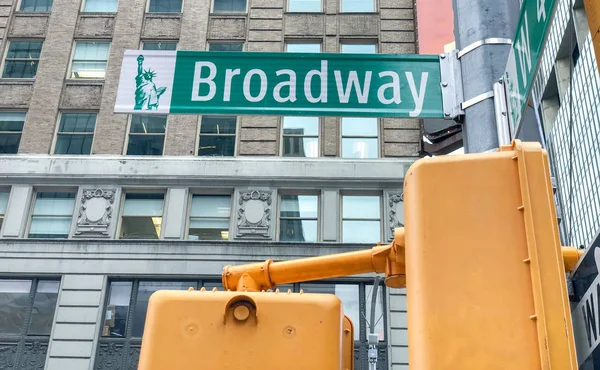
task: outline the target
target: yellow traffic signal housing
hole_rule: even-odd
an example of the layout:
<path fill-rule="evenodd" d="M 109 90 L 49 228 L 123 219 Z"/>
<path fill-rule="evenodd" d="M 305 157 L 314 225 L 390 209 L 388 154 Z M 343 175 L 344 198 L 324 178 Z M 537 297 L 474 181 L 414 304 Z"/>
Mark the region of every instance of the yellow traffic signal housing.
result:
<path fill-rule="evenodd" d="M 547 155 L 537 143 L 521 143 L 517 141 L 496 153 L 443 157 L 416 162 L 407 172 L 404 189 L 405 211 L 405 254 L 410 368 L 416 370 L 500 369 L 523 370 L 542 369 L 573 370 L 577 368 L 564 265 L 552 192 Z"/>
<path fill-rule="evenodd" d="M 354 341 L 352 322 L 343 315 L 341 301 L 333 295 L 294 293 L 202 291 L 158 291 L 150 297 L 138 370 L 164 370 L 168 369 L 187 370 L 197 369 L 210 370 L 238 370 L 242 369 L 271 370 L 296 370 L 317 369 L 326 370 L 353 369 L 354 353 L 353 349 Z"/>

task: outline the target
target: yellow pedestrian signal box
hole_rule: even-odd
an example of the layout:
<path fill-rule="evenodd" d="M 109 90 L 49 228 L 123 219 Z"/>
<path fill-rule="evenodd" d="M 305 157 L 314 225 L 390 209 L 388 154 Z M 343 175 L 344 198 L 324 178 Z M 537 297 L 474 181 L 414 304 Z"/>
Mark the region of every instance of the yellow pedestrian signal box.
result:
<path fill-rule="evenodd" d="M 242 370 L 300 370 L 313 369 L 328 370 L 353 369 L 353 350 L 354 340 L 352 324 L 343 314 L 340 299 L 333 295 L 293 293 L 255 292 L 191 291 L 158 291 L 151 296 L 144 332 L 143 346 L 140 355 L 139 370 Z"/>
<path fill-rule="evenodd" d="M 573 370 L 577 368 L 564 265 L 553 198 L 547 154 L 537 143 L 521 143 L 517 141 L 495 153 L 459 156 L 450 156 L 418 161 L 410 168 L 405 178 L 404 192 L 405 210 L 405 253 L 410 369 L 415 370 L 443 370 L 494 369 L 527 370 L 542 369 Z"/>

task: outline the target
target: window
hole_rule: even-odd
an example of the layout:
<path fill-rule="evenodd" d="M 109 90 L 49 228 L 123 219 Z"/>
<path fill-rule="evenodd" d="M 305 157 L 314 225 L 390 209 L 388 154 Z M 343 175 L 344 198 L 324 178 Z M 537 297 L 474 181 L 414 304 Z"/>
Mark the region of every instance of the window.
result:
<path fill-rule="evenodd" d="M 231 197 L 228 195 L 192 195 L 192 202 L 188 235 L 188 239 L 193 240 L 217 240 L 221 239 L 228 240 L 229 236 L 230 211 L 231 207 Z"/>
<path fill-rule="evenodd" d="M 378 146 L 379 142 L 378 137 L 378 122 L 377 118 L 352 118 L 346 117 L 342 119 L 342 158 L 358 158 L 362 159 L 371 158 L 377 158 L 379 150 Z"/>
<path fill-rule="evenodd" d="M 321 0 L 289 0 L 288 5 L 288 12 L 321 12 L 322 10 Z"/>
<path fill-rule="evenodd" d="M 182 9 L 182 0 L 150 0 L 149 7 L 149 13 L 181 13 Z"/>
<path fill-rule="evenodd" d="M 53 0 L 21 0 L 21 5 L 19 10 L 25 12 L 50 12 L 53 4 Z"/>
<path fill-rule="evenodd" d="M 0 154 L 16 154 L 18 151 L 22 131 L 25 119 L 26 113 L 22 112 L 0 112 Z"/>
<path fill-rule="evenodd" d="M 164 144 L 167 121 L 167 115 L 132 115 L 127 152 L 126 155 L 163 155 Z"/>
<path fill-rule="evenodd" d="M 0 192 L 0 228 L 1 228 L 6 212 L 7 204 L 9 196 L 9 192 Z"/>
<path fill-rule="evenodd" d="M 246 13 L 246 0 L 214 0 L 213 7 L 213 12 L 216 13 Z"/>
<path fill-rule="evenodd" d="M 148 306 L 148 297 L 154 292 L 160 289 L 175 290 L 199 289 L 203 287 L 209 290 L 215 288 L 224 290 L 219 279 L 188 281 L 184 280 L 168 281 L 137 280 L 115 281 L 109 282 L 109 292 L 106 300 L 103 330 L 98 343 L 95 365 L 95 370 L 109 370 L 114 368 L 114 364 L 128 364 L 127 368 L 136 370 Z M 368 347 L 367 334 L 372 324 L 379 336 L 378 353 L 378 369 L 388 369 L 388 355 L 386 331 L 387 326 L 385 292 L 383 284 L 379 285 L 377 293 L 374 324 L 371 319 L 371 315 L 373 284 L 369 281 L 359 282 L 318 282 L 287 284 L 277 287 L 282 291 L 298 292 L 302 290 L 309 293 L 336 294 L 342 301 L 344 312 L 353 322 L 355 339 L 354 343 L 356 360 L 355 369 L 368 369 L 367 352 Z M 114 351 L 110 348 L 120 348 L 130 348 L 131 350 Z"/>
<path fill-rule="evenodd" d="M 244 42 L 209 42 L 209 51 L 243 51 Z"/>
<path fill-rule="evenodd" d="M 85 1 L 83 12 L 95 12 L 112 13 L 116 13 L 118 8 L 118 0 L 83 0 Z"/>
<path fill-rule="evenodd" d="M 71 70 L 71 78 L 94 79 L 103 79 L 105 75 L 109 51 L 110 46 L 110 42 L 82 41 L 76 41 L 76 43 Z"/>
<path fill-rule="evenodd" d="M 341 0 L 341 12 L 351 12 L 358 13 L 371 12 L 375 12 L 375 4 L 374 0 L 360 1 L 362 0 Z"/>
<path fill-rule="evenodd" d="M 279 240 L 293 242 L 317 242 L 318 238 L 318 195 L 281 195 L 280 200 L 280 225 Z"/>
<path fill-rule="evenodd" d="M 319 117 L 283 117 L 283 156 L 298 157 L 319 157 Z"/>
<path fill-rule="evenodd" d="M 376 43 L 341 43 L 341 53 L 367 54 L 373 54 L 377 53 Z"/>
<path fill-rule="evenodd" d="M 143 50 L 158 50 L 173 51 L 177 49 L 177 42 L 171 41 L 144 41 L 143 44 Z"/>
<path fill-rule="evenodd" d="M 237 117 L 225 116 L 203 116 L 201 121 L 198 156 L 235 156 Z"/>
<path fill-rule="evenodd" d="M 315 53 L 320 53 L 321 51 L 321 44 L 319 43 L 286 43 L 286 51 L 289 52 Z"/>
<path fill-rule="evenodd" d="M 159 239 L 161 236 L 161 231 L 164 201 L 164 194 L 132 193 L 126 193 L 122 215 L 120 237 L 122 239 Z"/>
<path fill-rule="evenodd" d="M 5 60 L 4 68 L 2 78 L 35 78 L 39 62 L 43 41 L 10 41 Z"/>
<path fill-rule="evenodd" d="M 54 154 L 89 155 L 91 152 L 96 120 L 96 113 L 62 113 L 58 129 Z"/>
<path fill-rule="evenodd" d="M 38 192 L 36 195 L 35 204 L 33 209 L 29 231 L 29 238 L 68 238 L 70 230 L 75 200 L 75 192 Z"/>
<path fill-rule="evenodd" d="M 346 196 L 342 196 L 342 241 L 346 243 L 375 243 L 381 240 L 381 225 L 380 220 L 381 216 L 380 205 L 380 196 Z"/>

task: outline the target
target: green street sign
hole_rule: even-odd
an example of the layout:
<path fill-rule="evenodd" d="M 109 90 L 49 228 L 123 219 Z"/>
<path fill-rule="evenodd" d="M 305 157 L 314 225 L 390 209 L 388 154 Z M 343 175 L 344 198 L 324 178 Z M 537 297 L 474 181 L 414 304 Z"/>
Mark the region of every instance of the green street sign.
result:
<path fill-rule="evenodd" d="M 540 61 L 548 30 L 555 8 L 556 0 L 523 0 L 518 26 L 505 71 L 504 77 L 507 94 L 510 127 L 512 138 L 516 136 L 531 89 L 532 83 Z"/>
<path fill-rule="evenodd" d="M 444 118 L 442 99 L 439 55 L 334 54 L 177 51 L 152 51 L 128 50 L 124 55 L 115 108 L 116 113 L 173 114 L 254 114 L 258 115 L 410 117 Z"/>

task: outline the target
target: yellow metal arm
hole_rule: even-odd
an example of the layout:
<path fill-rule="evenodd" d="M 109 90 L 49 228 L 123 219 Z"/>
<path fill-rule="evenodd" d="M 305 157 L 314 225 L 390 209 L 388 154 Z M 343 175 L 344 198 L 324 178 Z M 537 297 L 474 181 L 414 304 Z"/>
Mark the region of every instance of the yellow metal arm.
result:
<path fill-rule="evenodd" d="M 225 289 L 236 291 L 259 291 L 273 289 L 278 285 L 297 282 L 323 279 L 375 272 L 380 273 L 385 273 L 387 286 L 398 288 L 405 287 L 404 240 L 404 228 L 399 228 L 392 243 L 385 246 L 376 246 L 369 250 L 314 257 L 280 262 L 274 262 L 270 260 L 263 262 L 237 266 L 225 266 L 222 275 L 222 282 Z"/>
<path fill-rule="evenodd" d="M 405 271 L 405 265 L 404 228 L 397 228 L 395 237 L 391 244 L 383 246 L 376 246 L 368 250 L 276 262 L 269 260 L 263 262 L 234 266 L 225 266 L 222 275 L 222 282 L 225 289 L 233 291 L 258 291 L 274 289 L 277 285 L 370 273 L 385 273 L 387 286 L 395 288 L 402 288 L 406 286 Z M 572 271 L 584 251 L 571 247 L 562 247 L 563 260 L 566 272 Z"/>

